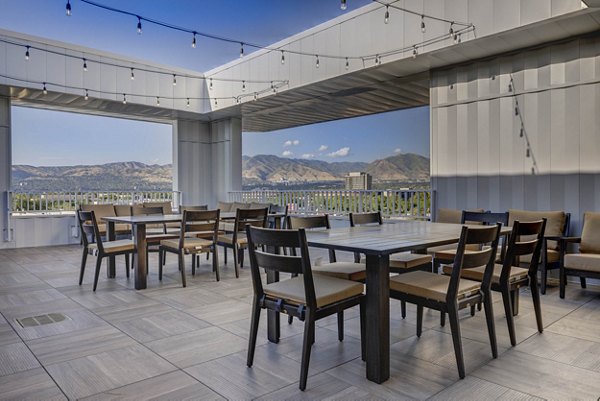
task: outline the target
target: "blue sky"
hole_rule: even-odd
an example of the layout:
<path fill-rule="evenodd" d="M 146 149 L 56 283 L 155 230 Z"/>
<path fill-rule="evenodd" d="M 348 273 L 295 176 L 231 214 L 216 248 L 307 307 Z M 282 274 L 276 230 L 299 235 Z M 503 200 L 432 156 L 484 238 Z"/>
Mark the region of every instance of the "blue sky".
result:
<path fill-rule="evenodd" d="M 221 43 L 198 37 L 198 47 L 191 49 L 191 36 L 144 23 L 142 35 L 137 35 L 135 18 L 115 14 L 72 0 L 73 16 L 65 17 L 65 0 L 0 0 L 0 28 L 31 34 L 167 64 L 204 71 L 238 57 L 239 45 Z M 94 164 L 108 157 L 112 161 L 171 162 L 171 129 L 169 125 L 153 124 L 66 113 L 51 113 L 38 110 L 13 108 L 13 163 L 41 165 Z M 126 0 L 96 0 L 103 4 L 132 11 L 145 16 L 210 33 L 267 45 L 342 14 L 338 0 L 211 0 Z M 270 153 L 281 156 L 286 149 L 296 157 L 312 155 L 316 158 L 327 160 L 372 160 L 393 154 L 395 149 L 427 155 L 429 150 L 428 128 L 429 124 L 428 110 L 426 108 L 313 125 L 269 133 L 244 133 L 244 154 Z M 105 140 L 113 135 L 127 152 L 118 153 L 113 150 L 101 151 L 97 132 Z M 348 10 L 369 4 L 372 0 L 348 0 Z M 87 156 L 90 144 L 96 145 L 98 155 Z M 328 153 L 339 151 L 340 157 L 328 157 Z M 326 151 L 317 151 L 322 144 L 328 147 Z M 28 145 L 33 143 L 38 145 L 34 152 Z M 293 143 L 284 149 L 283 144 L 289 140 Z"/>

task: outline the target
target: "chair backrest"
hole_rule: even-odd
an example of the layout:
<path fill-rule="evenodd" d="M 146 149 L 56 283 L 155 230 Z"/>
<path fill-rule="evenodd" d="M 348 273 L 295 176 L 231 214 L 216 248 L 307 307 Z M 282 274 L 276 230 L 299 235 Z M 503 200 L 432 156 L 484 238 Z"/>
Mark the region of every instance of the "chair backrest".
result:
<path fill-rule="evenodd" d="M 351 227 L 354 227 L 358 225 L 375 224 L 382 225 L 383 223 L 381 214 L 378 210 L 377 212 L 365 213 L 350 213 L 349 218 Z"/>
<path fill-rule="evenodd" d="M 94 210 L 88 211 L 78 210 L 77 215 L 83 242 L 84 247 L 87 248 L 89 244 L 88 235 L 95 239 L 95 243 L 96 243 L 99 251 L 103 252 L 102 238 L 99 230 Z"/>
<path fill-rule="evenodd" d="M 509 225 L 511 225 L 517 220 L 521 222 L 534 221 L 538 221 L 545 217 L 547 220 L 545 231 L 545 236 L 564 236 L 568 235 L 570 218 L 570 214 L 563 211 L 534 211 L 513 209 L 509 209 Z M 559 242 L 555 241 L 548 241 L 547 244 L 548 249 L 559 250 Z"/>
<path fill-rule="evenodd" d="M 330 229 L 330 224 L 329 219 L 327 213 L 322 215 L 306 216 L 287 216 L 287 222 L 286 227 L 289 229 L 301 229 L 299 228 L 308 229 Z"/>
<path fill-rule="evenodd" d="M 458 295 L 458 288 L 462 270 L 485 266 L 484 275 L 481 285 L 481 289 L 485 291 L 489 291 L 499 239 L 501 224 L 497 223 L 496 225 L 479 227 L 475 228 L 471 227 L 463 226 L 454 261 L 447 293 L 447 302 L 455 302 Z M 476 245 L 481 250 L 464 252 L 467 245 Z"/>
<path fill-rule="evenodd" d="M 283 214 L 287 216 L 288 212 L 288 205 L 283 205 L 271 204 L 269 208 L 269 213 L 279 213 Z"/>
<path fill-rule="evenodd" d="M 245 209 L 239 208 L 236 210 L 235 227 L 235 232 L 245 232 L 245 226 L 248 224 L 255 227 L 265 227 L 268 212 L 268 208 L 256 209 Z"/>
<path fill-rule="evenodd" d="M 133 205 L 135 206 L 131 206 L 131 216 L 143 216 L 162 215 L 164 214 L 164 210 L 162 206 L 153 206 L 155 207 L 145 206 L 144 207 L 137 205 Z"/>
<path fill-rule="evenodd" d="M 186 239 L 186 233 L 193 232 L 206 232 L 208 237 L 208 232 L 212 232 L 212 241 L 216 243 L 218 235 L 220 219 L 220 209 L 210 210 L 190 210 L 184 209 L 182 219 L 182 228 L 180 234 L 179 247 L 183 248 L 185 237 Z"/>
<path fill-rule="evenodd" d="M 436 214 L 436 218 L 435 222 L 441 223 L 445 223 L 462 224 L 462 210 L 455 209 L 439 208 Z M 471 209 L 468 211 L 479 212 L 484 212 L 484 209 L 480 208 L 475 209 Z"/>
<path fill-rule="evenodd" d="M 114 205 L 114 209 L 116 216 L 131 216 L 131 205 L 125 204 L 127 205 Z"/>
<path fill-rule="evenodd" d="M 180 212 L 183 213 L 183 211 L 187 210 L 192 211 L 203 211 L 208 210 L 208 205 L 188 205 L 186 206 L 181 206 L 180 208 Z"/>
<path fill-rule="evenodd" d="M 306 303 L 309 308 L 316 309 L 316 298 L 305 231 L 304 229 L 292 230 L 269 229 L 247 226 L 246 230 L 250 260 L 253 285 L 255 296 L 262 300 L 265 296 L 261 276 L 261 269 L 302 276 L 294 279 L 303 279 Z M 298 255 L 281 255 L 281 248 L 299 249 Z"/>
<path fill-rule="evenodd" d="M 146 202 L 141 205 L 145 208 L 160 207 L 162 207 L 163 211 L 163 214 L 167 214 L 168 215 L 173 214 L 172 205 L 173 204 L 169 201 L 166 201 L 162 202 Z"/>
<path fill-rule="evenodd" d="M 461 224 L 480 223 L 484 225 L 494 225 L 499 222 L 503 225 L 508 225 L 509 213 L 507 212 L 493 212 L 485 211 L 487 212 L 467 211 L 462 211 Z"/>
<path fill-rule="evenodd" d="M 585 212 L 583 218 L 583 226 L 581 236 L 581 242 L 579 247 L 580 253 L 595 253 L 600 254 L 600 212 Z"/>
<path fill-rule="evenodd" d="M 519 256 L 531 255 L 531 261 L 529 264 L 529 275 L 537 280 L 537 272 L 547 220 L 545 218 L 537 221 L 522 222 L 514 221 L 507 245 L 506 256 L 504 260 L 500 280 L 502 282 L 506 282 L 509 278 L 512 266 L 519 266 Z"/>

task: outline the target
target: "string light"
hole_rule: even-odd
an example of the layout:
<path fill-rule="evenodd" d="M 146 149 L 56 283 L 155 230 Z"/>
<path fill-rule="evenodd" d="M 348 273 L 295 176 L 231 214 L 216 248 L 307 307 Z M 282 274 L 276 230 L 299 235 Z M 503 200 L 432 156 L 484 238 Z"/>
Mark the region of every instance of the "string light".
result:
<path fill-rule="evenodd" d="M 29 53 L 30 46 L 26 46 L 25 59 L 25 60 L 29 60 L 30 56 L 30 51 Z"/>
<path fill-rule="evenodd" d="M 449 37 L 452 39 L 454 36 L 454 32 L 453 25 L 454 27 L 454 22 L 451 22 L 449 30 Z"/>
<path fill-rule="evenodd" d="M 240 44 L 240 56 L 238 57 L 242 58 L 244 55 L 244 44 L 242 41 Z"/>
<path fill-rule="evenodd" d="M 376 65 L 380 65 L 380 56 L 377 54 L 375 57 L 375 63 Z"/>
<path fill-rule="evenodd" d="M 187 98 L 186 108 L 187 106 L 189 109 L 190 105 L 190 100 L 191 99 Z"/>
<path fill-rule="evenodd" d="M 193 38 L 191 46 L 192 48 L 196 48 L 196 32 L 193 32 Z"/>
<path fill-rule="evenodd" d="M 130 80 L 131 78 L 131 80 L 135 80 L 134 69 L 134 68 L 129 69 L 131 70 Z"/>
<path fill-rule="evenodd" d="M 84 57 L 83 60 L 83 70 L 84 72 L 88 70 L 87 63 L 87 61 Z"/>
<path fill-rule="evenodd" d="M 124 92 L 123 95 L 123 100 L 122 102 L 124 105 L 127 104 L 126 94 Z"/>
<path fill-rule="evenodd" d="M 43 82 L 43 94 L 46 95 L 47 95 L 48 91 L 47 92 L 46 82 Z"/>
<path fill-rule="evenodd" d="M 318 55 L 315 55 L 316 59 L 316 68 L 319 68 L 320 64 L 319 57 Z"/>
<path fill-rule="evenodd" d="M 213 88 L 213 81 L 211 77 L 209 80 L 209 89 L 212 90 Z"/>
<path fill-rule="evenodd" d="M 453 37 L 454 44 L 460 43 L 459 42 L 459 35 L 455 33 Z"/>
<path fill-rule="evenodd" d="M 258 97 L 257 92 L 254 92 L 254 100 L 256 101 Z"/>
<path fill-rule="evenodd" d="M 386 5 L 386 9 L 384 17 L 384 23 L 387 24 L 389 23 L 390 14 L 389 13 L 389 5 Z"/>
<path fill-rule="evenodd" d="M 281 52 L 281 64 L 285 64 L 285 55 L 283 49 Z"/>
<path fill-rule="evenodd" d="M 72 12 L 71 7 L 70 0 L 67 0 L 66 7 L 66 14 L 67 16 L 71 16 L 71 10 Z"/>
<path fill-rule="evenodd" d="M 177 85 L 176 74 L 173 74 L 173 79 L 172 83 L 174 87 L 175 86 Z"/>
<path fill-rule="evenodd" d="M 520 135 L 518 135 L 522 138 L 524 135 L 524 129 L 522 126 L 520 130 Z"/>
<path fill-rule="evenodd" d="M 413 59 L 417 57 L 418 53 L 418 50 L 416 46 L 414 46 L 412 54 Z"/>
<path fill-rule="evenodd" d="M 345 65 L 345 69 L 348 70 L 349 68 L 349 60 L 347 56 L 346 58 Z"/>
<path fill-rule="evenodd" d="M 141 17 L 137 16 L 138 20 L 137 27 L 137 32 L 140 36 L 142 34 L 142 30 Z"/>
<path fill-rule="evenodd" d="M 240 98 L 236 96 L 235 99 L 236 100 L 236 104 L 239 104 L 240 102 Z"/>
<path fill-rule="evenodd" d="M 512 92 L 513 90 L 512 82 L 508 84 L 508 92 Z"/>
<path fill-rule="evenodd" d="M 341 10 L 346 10 L 347 7 L 346 0 L 341 0 L 341 2 L 340 6 Z"/>
<path fill-rule="evenodd" d="M 421 15 L 421 32 L 424 33 L 426 32 L 426 28 L 425 24 L 424 15 Z"/>
<path fill-rule="evenodd" d="M 515 116 L 518 116 L 519 114 L 519 110 L 518 106 L 519 105 L 515 106 Z"/>
<path fill-rule="evenodd" d="M 89 98 L 88 91 L 86 88 L 85 92 L 84 99 L 85 100 L 87 101 Z"/>
<path fill-rule="evenodd" d="M 528 146 L 526 152 L 526 157 L 529 158 L 530 156 L 530 149 Z"/>
<path fill-rule="evenodd" d="M 159 106 L 160 106 L 160 99 L 157 95 L 156 100 L 156 105 Z"/>
<path fill-rule="evenodd" d="M 246 86 L 245 81 L 242 81 L 242 92 L 245 92 L 246 88 Z"/>
<path fill-rule="evenodd" d="M 219 99 L 215 98 L 215 106 L 218 106 L 218 100 Z"/>

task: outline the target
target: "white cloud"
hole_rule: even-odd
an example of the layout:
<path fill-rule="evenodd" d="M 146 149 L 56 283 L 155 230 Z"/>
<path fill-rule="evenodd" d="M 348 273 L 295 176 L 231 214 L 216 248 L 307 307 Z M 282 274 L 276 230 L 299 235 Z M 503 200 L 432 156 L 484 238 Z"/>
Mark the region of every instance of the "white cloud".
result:
<path fill-rule="evenodd" d="M 400 154 L 402 152 L 401 148 L 396 148 L 395 150 L 394 148 L 394 153 L 396 154 Z"/>
<path fill-rule="evenodd" d="M 349 155 L 350 151 L 350 147 L 344 147 L 334 152 L 328 153 L 327 156 L 335 158 L 336 157 L 345 157 Z"/>
<path fill-rule="evenodd" d="M 300 141 L 298 140 L 288 140 L 284 142 L 283 147 L 298 146 L 300 143 Z"/>
<path fill-rule="evenodd" d="M 304 159 L 310 159 L 315 157 L 315 155 L 310 153 L 304 153 L 306 154 L 302 154 L 301 158 Z"/>
<path fill-rule="evenodd" d="M 320 152 L 322 152 L 328 149 L 328 146 L 326 145 L 321 145 L 318 150 Z"/>
<path fill-rule="evenodd" d="M 285 150 L 282 154 L 282 156 L 286 157 L 290 157 L 294 155 L 294 153 L 288 150 Z"/>

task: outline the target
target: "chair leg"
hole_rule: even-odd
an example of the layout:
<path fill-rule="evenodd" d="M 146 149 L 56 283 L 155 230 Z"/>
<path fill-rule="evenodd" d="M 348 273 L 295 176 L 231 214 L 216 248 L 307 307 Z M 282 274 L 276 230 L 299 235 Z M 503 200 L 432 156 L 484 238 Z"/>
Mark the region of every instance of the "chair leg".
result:
<path fill-rule="evenodd" d="M 565 292 L 566 278 L 566 274 L 563 267 L 562 266 L 560 267 L 559 278 L 560 285 L 559 294 L 560 298 L 563 299 L 565 298 Z"/>
<path fill-rule="evenodd" d="M 448 310 L 448 315 L 450 323 L 454 347 L 458 370 L 460 379 L 464 379 L 465 375 L 464 359 L 463 354 L 461 335 L 460 326 L 458 316 L 458 311 L 455 305 L 452 305 Z"/>
<path fill-rule="evenodd" d="M 127 271 L 127 277 L 129 277 L 129 271 L 130 267 L 129 262 L 129 255 L 127 254 L 124 255 L 125 259 L 125 263 Z"/>
<path fill-rule="evenodd" d="M 338 333 L 338 339 L 341 343 L 344 339 L 344 311 L 341 311 L 337 313 Z"/>
<path fill-rule="evenodd" d="M 363 297 L 361 300 L 359 308 L 360 308 L 360 320 L 361 340 L 361 357 L 362 361 L 366 361 L 366 298 Z"/>
<path fill-rule="evenodd" d="M 474 316 L 475 315 L 475 311 L 476 305 L 474 304 L 470 306 L 470 312 L 471 316 Z"/>
<path fill-rule="evenodd" d="M 416 334 L 420 339 L 422 332 L 423 312 L 423 308 L 424 309 L 422 305 L 417 305 L 417 320 Z"/>
<path fill-rule="evenodd" d="M 514 320 L 512 308 L 511 296 L 510 292 L 508 288 L 502 288 L 502 295 L 505 311 L 507 323 L 511 344 L 512 346 L 516 346 L 516 337 L 515 333 Z"/>
<path fill-rule="evenodd" d="M 251 367 L 253 364 L 254 355 L 258 330 L 260 318 L 261 309 L 260 305 L 256 296 L 255 296 L 253 301 L 251 323 L 247 359 L 247 366 Z"/>
<path fill-rule="evenodd" d="M 513 316 L 517 316 L 519 312 L 519 297 L 520 293 L 518 288 L 514 290 L 510 291 L 511 299 L 511 303 L 513 312 Z"/>
<path fill-rule="evenodd" d="M 584 277 L 580 277 L 581 288 L 586 289 L 587 287 L 586 282 L 586 278 Z"/>
<path fill-rule="evenodd" d="M 236 245 L 235 246 L 234 244 L 233 249 L 234 265 L 236 278 L 239 278 L 238 258 L 238 249 Z"/>
<path fill-rule="evenodd" d="M 195 276 L 196 264 L 197 255 L 196 254 L 192 254 L 192 276 Z"/>
<path fill-rule="evenodd" d="M 244 249 L 242 248 L 238 248 L 238 258 L 240 267 L 243 268 L 244 258 Z"/>
<path fill-rule="evenodd" d="M 540 297 L 538 285 L 536 280 L 530 278 L 530 286 L 535 313 L 536 317 L 536 321 L 539 333 L 543 333 L 543 325 L 541 307 Z"/>
<path fill-rule="evenodd" d="M 93 289 L 94 293 L 96 290 L 99 277 L 99 275 L 102 263 L 102 258 L 98 257 L 97 257 L 95 273 L 94 280 Z"/>
<path fill-rule="evenodd" d="M 485 296 L 484 303 L 485 314 L 489 337 L 493 358 L 497 358 L 498 354 L 497 341 L 495 329 L 495 323 L 493 313 L 493 303 L 491 297 L 491 293 L 483 295 Z"/>
<path fill-rule="evenodd" d="M 215 271 L 216 277 L 216 281 L 220 281 L 220 270 L 218 262 L 218 251 L 216 246 L 214 246 L 212 250 L 212 256 L 213 270 Z M 208 257 L 208 252 L 207 255 Z"/>
<path fill-rule="evenodd" d="M 164 263 L 161 263 L 165 260 L 159 258 L 158 268 L 159 276 L 159 281 L 162 281 L 163 269 L 163 267 Z M 161 250 L 161 251 L 165 256 L 166 252 L 165 250 Z"/>
<path fill-rule="evenodd" d="M 224 260 L 224 264 L 227 265 L 227 247 L 225 246 L 223 246 Z"/>
<path fill-rule="evenodd" d="M 314 313 L 309 307 L 306 311 L 306 317 L 304 331 L 304 337 L 302 354 L 301 369 L 301 373 L 300 377 L 299 388 L 302 392 L 305 390 L 307 381 L 309 366 L 310 357 L 312 345 L 314 341 L 315 319 Z"/>
<path fill-rule="evenodd" d="M 82 285 L 83 278 L 85 270 L 86 263 L 87 259 L 88 251 L 84 246 L 82 257 L 82 261 L 81 264 L 79 281 L 79 285 Z"/>
<path fill-rule="evenodd" d="M 540 264 L 541 276 L 541 293 L 544 294 L 546 293 L 547 283 L 547 267 L 545 266 L 546 265 Z"/>
<path fill-rule="evenodd" d="M 186 287 L 186 280 L 185 273 L 184 258 L 183 251 L 180 251 L 179 254 L 178 265 L 179 263 L 179 269 L 181 273 L 182 286 L 185 287 Z"/>
<path fill-rule="evenodd" d="M 440 326 L 443 327 L 445 326 L 446 319 L 446 315 L 444 311 L 440 312 Z"/>
<path fill-rule="evenodd" d="M 293 316 L 289 315 L 291 316 L 288 316 L 288 324 L 292 324 L 293 320 Z"/>
<path fill-rule="evenodd" d="M 401 301 L 401 313 L 402 319 L 405 319 L 406 317 L 406 303 L 405 301 Z"/>

